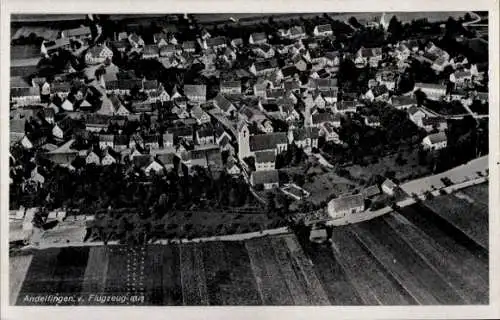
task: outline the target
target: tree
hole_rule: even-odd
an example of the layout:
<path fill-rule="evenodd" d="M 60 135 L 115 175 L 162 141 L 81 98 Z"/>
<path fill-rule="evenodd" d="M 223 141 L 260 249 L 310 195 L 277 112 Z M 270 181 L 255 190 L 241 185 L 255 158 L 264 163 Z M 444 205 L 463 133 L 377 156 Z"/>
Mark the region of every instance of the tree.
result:
<path fill-rule="evenodd" d="M 395 15 L 394 14 L 389 23 L 388 30 L 388 31 L 391 35 L 391 39 L 396 41 L 401 39 L 403 32 L 403 27 L 401 22 L 397 19 Z"/>
<path fill-rule="evenodd" d="M 266 194 L 266 202 L 268 213 L 274 213 L 276 207 L 275 204 L 275 193 L 271 191 Z"/>

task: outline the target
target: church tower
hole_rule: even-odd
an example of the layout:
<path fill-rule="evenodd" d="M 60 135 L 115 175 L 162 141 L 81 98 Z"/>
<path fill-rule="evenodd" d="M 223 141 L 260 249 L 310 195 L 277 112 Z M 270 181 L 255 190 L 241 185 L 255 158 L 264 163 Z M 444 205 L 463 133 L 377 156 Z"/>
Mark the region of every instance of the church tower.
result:
<path fill-rule="evenodd" d="M 250 155 L 249 138 L 250 134 L 248 126 L 246 122 L 241 120 L 238 124 L 238 156 L 240 160 L 244 159 Z"/>

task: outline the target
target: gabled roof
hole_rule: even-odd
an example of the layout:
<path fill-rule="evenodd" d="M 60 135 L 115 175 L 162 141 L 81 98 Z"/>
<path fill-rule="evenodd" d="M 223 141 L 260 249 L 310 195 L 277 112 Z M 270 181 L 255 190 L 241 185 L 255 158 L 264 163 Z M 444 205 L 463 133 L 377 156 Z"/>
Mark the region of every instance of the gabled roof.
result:
<path fill-rule="evenodd" d="M 415 88 L 430 89 L 442 90 L 446 90 L 446 86 L 441 84 L 427 83 L 415 83 Z"/>
<path fill-rule="evenodd" d="M 351 195 L 341 196 L 332 200 L 331 201 L 334 210 L 337 211 L 341 211 L 353 209 L 355 208 L 364 207 L 364 199 L 362 194 L 358 192 L 358 194 Z"/>
<path fill-rule="evenodd" d="M 250 151 L 254 152 L 255 151 L 268 150 L 275 149 L 278 144 L 288 144 L 287 134 L 283 132 L 276 132 L 272 133 L 254 135 L 250 136 L 249 142 L 250 146 Z"/>
<path fill-rule="evenodd" d="M 363 195 L 363 196 L 367 198 L 380 194 L 380 189 L 377 185 L 374 185 L 367 187 L 362 190 L 361 192 Z"/>
<path fill-rule="evenodd" d="M 221 81 L 220 86 L 222 88 L 240 89 L 241 89 L 241 82 L 239 81 Z"/>
<path fill-rule="evenodd" d="M 392 102 L 393 106 L 411 105 L 416 105 L 417 103 L 417 101 L 415 97 L 411 96 L 393 96 L 392 98 Z"/>
<path fill-rule="evenodd" d="M 185 84 L 183 89 L 185 96 L 206 96 L 206 85 L 195 85 Z"/>
<path fill-rule="evenodd" d="M 268 59 L 270 60 L 266 60 L 258 61 L 254 62 L 254 64 L 256 71 L 260 71 L 272 69 L 279 67 L 276 59 Z"/>
<path fill-rule="evenodd" d="M 260 163 L 275 162 L 276 160 L 276 154 L 274 150 L 270 151 L 261 151 L 255 152 L 255 159 L 256 163 Z"/>
<path fill-rule="evenodd" d="M 318 32 L 326 32 L 333 31 L 332 28 L 333 27 L 329 24 L 326 24 L 322 25 L 318 25 L 316 26 L 318 30 Z"/>
<path fill-rule="evenodd" d="M 226 42 L 226 38 L 222 36 L 220 36 L 216 37 L 210 38 L 206 40 L 207 47 L 212 48 L 210 47 L 220 46 L 224 45 Z"/>
<path fill-rule="evenodd" d="M 427 136 L 427 137 L 432 144 L 434 144 L 442 142 L 447 141 L 447 138 L 445 133 L 443 132 L 439 132 L 437 133 L 431 134 Z"/>
<path fill-rule="evenodd" d="M 291 35 L 294 35 L 305 34 L 305 32 L 302 26 L 294 26 L 292 27 L 288 30 Z"/>
<path fill-rule="evenodd" d="M 391 180 L 387 178 L 382 184 L 382 186 L 384 186 L 392 189 L 398 186 Z"/>
<path fill-rule="evenodd" d="M 262 33 L 252 33 L 251 36 L 254 42 L 256 41 L 260 41 L 268 39 L 267 38 L 267 37 L 265 33 L 261 32 Z"/>
<path fill-rule="evenodd" d="M 225 112 L 227 112 L 232 105 L 233 105 L 229 100 L 219 93 L 214 99 L 214 100 L 217 104 L 217 106 Z"/>
<path fill-rule="evenodd" d="M 299 70 L 293 65 L 289 66 L 286 66 L 281 69 L 281 71 L 284 77 L 290 77 L 294 75 L 299 73 Z"/>
<path fill-rule="evenodd" d="M 62 32 L 62 36 L 65 38 L 75 37 L 89 35 L 91 34 L 91 30 L 89 27 L 83 26 L 82 27 L 70 29 L 63 30 Z"/>
<path fill-rule="evenodd" d="M 159 54 L 160 50 L 158 46 L 154 44 L 147 44 L 149 45 L 145 45 L 143 50 L 143 54 L 154 55 Z"/>

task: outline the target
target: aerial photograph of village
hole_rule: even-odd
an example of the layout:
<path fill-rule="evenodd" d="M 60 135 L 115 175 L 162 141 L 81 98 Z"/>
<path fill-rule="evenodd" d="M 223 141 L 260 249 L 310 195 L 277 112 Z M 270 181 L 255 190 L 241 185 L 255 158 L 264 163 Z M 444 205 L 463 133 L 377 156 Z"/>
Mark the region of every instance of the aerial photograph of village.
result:
<path fill-rule="evenodd" d="M 181 14 L 14 14 L 10 22 L 9 277 L 9 304 L 20 306 L 81 306 L 112 305 L 129 306 L 368 305 L 489 305 L 489 148 L 488 12 L 349 12 Z"/>

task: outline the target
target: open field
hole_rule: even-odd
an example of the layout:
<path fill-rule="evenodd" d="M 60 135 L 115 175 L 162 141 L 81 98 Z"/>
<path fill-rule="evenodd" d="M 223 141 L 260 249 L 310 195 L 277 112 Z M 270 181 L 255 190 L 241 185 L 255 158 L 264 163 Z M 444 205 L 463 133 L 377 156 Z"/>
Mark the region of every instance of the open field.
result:
<path fill-rule="evenodd" d="M 46 294 L 73 295 L 87 297 L 91 294 L 141 295 L 144 300 L 135 304 L 154 305 L 343 305 L 488 304 L 488 249 L 478 243 L 479 231 L 466 229 L 461 224 L 476 225 L 487 235 L 487 220 L 483 219 L 488 190 L 485 184 L 463 189 L 463 196 L 447 195 L 456 199 L 443 200 L 439 197 L 366 222 L 334 228 L 331 242 L 316 244 L 289 234 L 263 237 L 242 241 L 219 241 L 134 247 L 120 246 L 68 247 L 39 250 L 31 256 L 11 257 L 11 296 L 15 297 L 18 290 L 17 305 L 33 304 L 23 299 L 26 295 Z M 88 299 L 84 299 L 73 304 L 99 304 Z M 438 202 L 440 213 L 429 208 Z M 473 203 L 464 199 L 464 195 L 473 199 Z M 465 206 L 465 210 L 458 210 L 458 206 Z M 448 217 L 454 212 L 455 220 Z"/>

